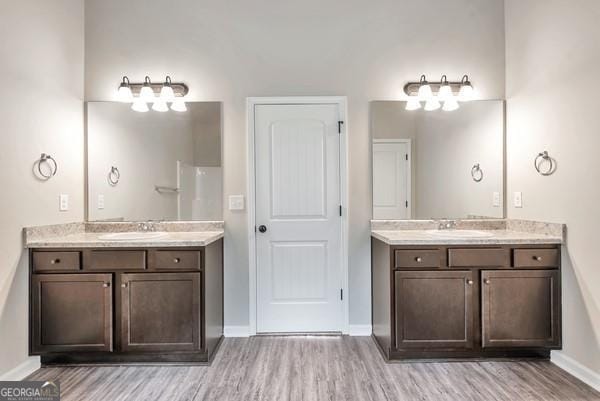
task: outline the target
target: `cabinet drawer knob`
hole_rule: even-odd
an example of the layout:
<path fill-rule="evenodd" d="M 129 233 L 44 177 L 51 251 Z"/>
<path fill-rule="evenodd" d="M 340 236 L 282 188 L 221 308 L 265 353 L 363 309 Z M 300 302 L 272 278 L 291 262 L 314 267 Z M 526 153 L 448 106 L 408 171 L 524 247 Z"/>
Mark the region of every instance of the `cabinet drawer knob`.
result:
<path fill-rule="evenodd" d="M 467 279 L 466 283 L 469 285 L 473 285 L 473 280 L 469 279 Z"/>
<path fill-rule="evenodd" d="M 180 263 L 181 259 L 177 257 L 173 259 L 173 262 L 177 264 L 178 263 Z"/>
<path fill-rule="evenodd" d="M 483 280 L 484 284 L 489 285 L 491 283 L 490 279 L 485 279 Z"/>
<path fill-rule="evenodd" d="M 127 288 L 128 286 L 128 284 L 126 283 L 122 283 L 121 286 L 123 288 Z"/>
<path fill-rule="evenodd" d="M 421 263 L 422 262 L 422 258 L 420 257 L 416 257 L 415 260 L 417 263 Z"/>
<path fill-rule="evenodd" d="M 542 261 L 542 257 L 540 256 L 533 256 L 533 259 L 539 262 Z"/>
<path fill-rule="evenodd" d="M 103 287 L 106 288 L 108 288 L 110 285 L 110 283 L 106 282 L 104 284 L 103 282 Z"/>
<path fill-rule="evenodd" d="M 56 264 L 60 263 L 61 260 L 58 258 L 51 260 L 50 264 L 51 263 L 52 264 Z"/>

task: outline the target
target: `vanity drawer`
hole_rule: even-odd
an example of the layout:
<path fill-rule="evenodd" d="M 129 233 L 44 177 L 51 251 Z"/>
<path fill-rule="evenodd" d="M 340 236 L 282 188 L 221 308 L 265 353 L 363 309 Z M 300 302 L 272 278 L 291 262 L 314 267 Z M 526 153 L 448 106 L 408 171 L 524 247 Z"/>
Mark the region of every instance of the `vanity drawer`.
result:
<path fill-rule="evenodd" d="M 32 254 L 33 270 L 36 272 L 63 271 L 75 271 L 81 269 L 80 252 L 76 251 L 33 251 Z"/>
<path fill-rule="evenodd" d="M 151 264 L 152 268 L 158 270 L 200 270 L 202 266 L 202 252 L 198 250 L 159 250 L 152 252 L 151 257 L 153 257 L 153 264 Z"/>
<path fill-rule="evenodd" d="M 86 256 L 84 267 L 84 269 L 91 270 L 144 270 L 146 267 L 146 251 L 142 250 L 91 250 Z"/>
<path fill-rule="evenodd" d="M 424 249 L 422 250 L 395 250 L 395 268 L 440 268 L 440 251 L 436 249 Z"/>
<path fill-rule="evenodd" d="M 537 268 L 558 267 L 560 262 L 560 257 L 558 249 L 514 249 L 513 257 L 514 263 L 514 267 L 519 268 Z"/>
<path fill-rule="evenodd" d="M 448 249 L 448 266 L 453 267 L 506 267 L 510 266 L 510 250 L 507 248 L 483 248 L 465 249 L 460 248 L 456 249 Z"/>

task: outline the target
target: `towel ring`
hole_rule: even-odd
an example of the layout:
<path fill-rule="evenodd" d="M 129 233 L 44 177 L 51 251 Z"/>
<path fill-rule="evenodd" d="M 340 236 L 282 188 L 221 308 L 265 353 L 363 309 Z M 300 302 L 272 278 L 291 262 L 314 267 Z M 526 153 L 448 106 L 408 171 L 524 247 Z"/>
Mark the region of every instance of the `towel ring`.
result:
<path fill-rule="evenodd" d="M 472 166 L 471 173 L 472 179 L 476 182 L 481 182 L 483 179 L 483 172 L 481 168 L 479 163 L 476 164 Z"/>
<path fill-rule="evenodd" d="M 538 173 L 544 176 L 548 176 L 554 173 L 555 169 L 555 164 L 553 159 L 549 156 L 547 151 L 543 151 L 543 152 L 538 154 L 534 160 L 534 167 Z M 541 167 L 544 162 L 547 162 L 548 168 L 544 170 Z"/>
<path fill-rule="evenodd" d="M 56 175 L 58 167 L 55 160 L 52 156 L 48 154 L 42 153 L 39 160 L 37 162 L 37 169 L 40 176 L 47 180 Z M 42 170 L 41 165 L 44 164 L 48 164 L 50 168 L 50 172 L 47 174 Z"/>
<path fill-rule="evenodd" d="M 108 181 L 111 186 L 115 186 L 119 183 L 120 177 L 120 173 L 118 168 L 114 166 L 111 166 L 111 170 L 108 174 Z"/>

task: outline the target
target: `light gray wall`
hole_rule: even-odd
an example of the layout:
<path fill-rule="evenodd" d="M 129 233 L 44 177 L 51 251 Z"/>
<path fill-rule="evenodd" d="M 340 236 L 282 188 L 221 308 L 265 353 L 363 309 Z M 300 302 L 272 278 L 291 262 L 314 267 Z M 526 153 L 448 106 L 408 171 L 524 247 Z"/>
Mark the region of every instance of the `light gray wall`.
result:
<path fill-rule="evenodd" d="M 507 155 L 509 195 L 516 191 L 523 191 L 523 208 L 508 207 L 508 217 L 545 220 L 566 223 L 568 231 L 567 247 L 563 256 L 563 316 L 564 354 L 600 374 L 600 270 L 598 266 L 598 228 L 600 224 L 600 209 L 598 205 L 600 174 L 597 151 L 600 147 L 598 100 L 600 82 L 596 78 L 600 69 L 600 2 L 593 0 L 568 1 L 564 0 L 506 0 L 507 101 Z M 533 168 L 533 158 L 545 149 L 558 161 L 558 169 L 554 175 L 542 178 Z"/>
<path fill-rule="evenodd" d="M 23 251 L 22 230 L 23 226 L 79 221 L 83 219 L 84 202 L 83 137 L 83 64 L 84 60 L 83 21 L 83 0 L 60 0 L 48 1 L 30 0 L 8 1 L 1 0 L 0 5 L 0 74 L 2 78 L 2 95 L 0 99 L 0 180 L 2 193 L 0 200 L 0 375 L 26 361 L 28 352 L 28 272 L 27 253 Z M 58 174 L 47 182 L 40 182 L 32 175 L 32 165 L 42 152 L 50 153 L 59 163 Z M 58 197 L 61 193 L 70 195 L 70 211 L 58 212 Z"/>
<path fill-rule="evenodd" d="M 350 193 L 349 216 L 350 324 L 370 324 L 370 267 L 369 223 L 371 212 L 368 101 L 378 99 L 399 99 L 406 81 L 418 79 L 422 73 L 436 79 L 444 73 L 457 78 L 468 73 L 482 98 L 504 98 L 504 31 L 503 2 L 496 0 L 458 0 L 442 1 L 386 0 L 371 2 L 360 0 L 318 0 L 292 1 L 258 0 L 211 1 L 180 0 L 167 3 L 156 0 L 86 0 L 86 100 L 114 100 L 116 87 L 123 74 L 140 81 L 146 75 L 157 78 L 169 73 L 174 81 L 183 80 L 190 86 L 189 97 L 194 100 L 223 100 L 224 126 L 224 195 L 246 194 L 246 96 L 339 95 L 348 96 L 349 161 Z M 225 324 L 230 325 L 249 325 L 247 213 L 225 211 L 226 231 L 225 254 Z"/>

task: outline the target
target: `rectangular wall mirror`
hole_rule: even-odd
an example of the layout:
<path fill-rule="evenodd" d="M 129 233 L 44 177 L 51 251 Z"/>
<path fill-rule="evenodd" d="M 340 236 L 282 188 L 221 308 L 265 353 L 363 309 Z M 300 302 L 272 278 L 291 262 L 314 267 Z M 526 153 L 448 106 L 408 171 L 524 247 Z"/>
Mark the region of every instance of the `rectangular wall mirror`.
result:
<path fill-rule="evenodd" d="M 371 111 L 373 218 L 377 220 L 467 218 L 504 218 L 504 149 L 505 137 L 503 100 L 461 102 L 460 108 L 453 111 L 406 110 L 406 101 L 375 101 L 371 103 Z"/>
<path fill-rule="evenodd" d="M 209 221 L 222 220 L 222 199 L 221 102 L 187 102 L 187 112 L 153 112 L 140 113 L 131 110 L 130 104 L 115 102 L 87 102 L 87 215 L 89 221 L 194 220 Z"/>

